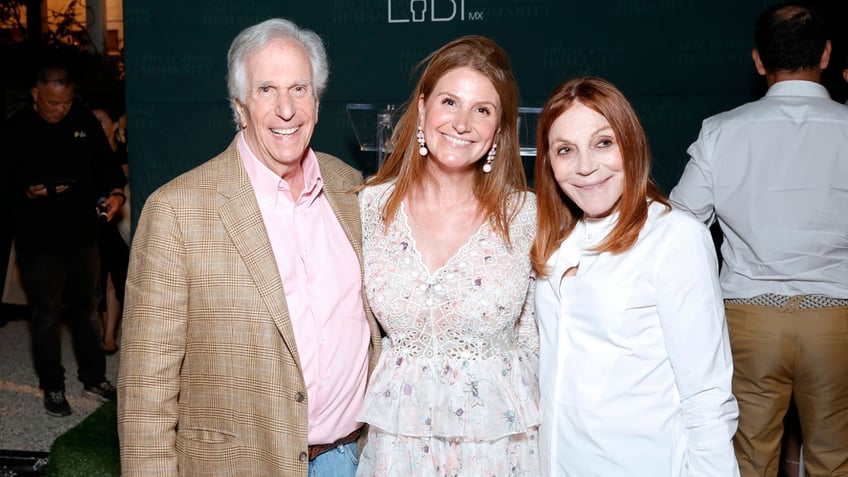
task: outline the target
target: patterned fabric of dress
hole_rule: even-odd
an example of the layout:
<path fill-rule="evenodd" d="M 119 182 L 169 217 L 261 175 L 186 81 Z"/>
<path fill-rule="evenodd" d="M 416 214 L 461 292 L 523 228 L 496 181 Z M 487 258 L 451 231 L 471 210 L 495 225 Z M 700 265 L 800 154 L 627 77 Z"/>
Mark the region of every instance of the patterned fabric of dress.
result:
<path fill-rule="evenodd" d="M 438 438 L 456 445 L 489 442 L 518 434 L 535 436 L 535 428 L 540 422 L 538 403 L 538 334 L 533 311 L 534 280 L 529 261 L 529 250 L 535 234 L 536 205 L 534 194 L 515 195 L 514 203 L 522 206 L 510 224 L 510 244 L 505 243 L 487 222 L 480 227 L 446 264 L 431 274 L 417 251 L 403 206 L 399 210 L 389 229 L 384 233 L 383 206 L 394 184 L 384 184 L 367 188 L 360 193 L 363 227 L 363 251 L 366 290 L 372 309 L 388 336 L 381 356 L 367 389 L 366 402 L 360 418 L 382 433 L 402 436 L 411 448 L 423 444 L 407 437 Z M 537 453 L 535 439 L 525 452 Z M 505 459 L 502 451 L 492 459 Z"/>

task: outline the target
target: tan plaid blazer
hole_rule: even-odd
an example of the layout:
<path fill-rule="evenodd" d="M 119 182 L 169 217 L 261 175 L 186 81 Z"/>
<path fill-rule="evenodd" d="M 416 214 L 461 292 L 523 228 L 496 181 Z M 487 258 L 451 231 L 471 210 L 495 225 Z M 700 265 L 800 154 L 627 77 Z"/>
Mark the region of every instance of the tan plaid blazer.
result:
<path fill-rule="evenodd" d="M 121 358 L 118 382 L 118 426 L 123 476 L 307 476 L 307 398 L 298 353 L 278 270 L 255 197 L 234 140 L 222 154 L 162 186 L 147 199 L 132 243 L 121 342 Z M 318 153 L 325 194 L 361 261 L 361 226 L 356 196 L 348 191 L 363 182 L 361 174 L 335 157 Z M 371 329 L 371 369 L 376 364 L 381 334 L 363 296 Z"/>

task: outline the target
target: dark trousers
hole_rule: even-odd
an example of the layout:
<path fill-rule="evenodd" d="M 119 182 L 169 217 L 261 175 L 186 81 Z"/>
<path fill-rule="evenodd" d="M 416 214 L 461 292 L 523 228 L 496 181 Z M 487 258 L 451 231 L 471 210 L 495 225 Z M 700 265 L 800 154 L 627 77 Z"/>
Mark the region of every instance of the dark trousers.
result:
<path fill-rule="evenodd" d="M 99 255 L 97 246 L 93 245 L 83 250 L 60 254 L 23 250 L 19 247 L 16 251 L 24 289 L 31 311 L 30 331 L 35 369 L 39 379 L 39 386 L 46 391 L 64 390 L 64 369 L 61 363 L 61 327 L 63 316 L 69 325 L 78 366 L 78 377 L 85 386 L 95 385 L 105 380 L 105 357 L 100 345 L 101 326 L 96 313 L 96 305 L 99 299 Z"/>

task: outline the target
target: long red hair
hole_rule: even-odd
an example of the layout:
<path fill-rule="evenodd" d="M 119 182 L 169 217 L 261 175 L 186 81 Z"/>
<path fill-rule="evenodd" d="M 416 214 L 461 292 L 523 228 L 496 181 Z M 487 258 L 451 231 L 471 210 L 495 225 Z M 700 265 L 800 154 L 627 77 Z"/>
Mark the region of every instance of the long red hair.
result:
<path fill-rule="evenodd" d="M 396 180 L 395 187 L 383 210 L 386 229 L 390 225 L 404 197 L 426 179 L 426 158 L 420 155 L 416 137 L 419 114 L 418 99 L 423 97 L 425 102 L 441 78 L 448 72 L 461 67 L 469 67 L 481 73 L 491 81 L 499 97 L 501 105 L 500 130 L 495 139 L 498 146 L 493 170 L 486 175 L 482 171 L 485 155 L 479 159 L 480 173 L 475 177 L 474 194 L 484 214 L 490 218 L 495 231 L 509 243 L 509 223 L 520 207 L 510 206 L 509 198 L 512 192 L 527 190 L 527 185 L 519 149 L 517 125 L 519 97 L 517 84 L 512 71 L 509 58 L 505 51 L 491 39 L 473 35 L 459 38 L 448 43 L 429 55 L 415 69 L 425 66 L 423 72 L 407 103 L 407 109 L 396 125 L 390 143 L 393 149 L 379 171 L 368 181 L 367 185 L 375 185 Z"/>
<path fill-rule="evenodd" d="M 566 82 L 557 87 L 546 101 L 537 123 L 537 153 L 535 165 L 535 183 L 537 199 L 537 234 L 531 252 L 533 267 L 538 276 L 546 276 L 546 262 L 583 216 L 583 211 L 563 193 L 554 177 L 550 162 L 549 135 L 553 122 L 577 102 L 601 114 L 609 123 L 618 141 L 624 169 L 624 183 L 623 192 L 616 207 L 619 214 L 618 221 L 608 236 L 595 250 L 599 252 L 621 253 L 632 247 L 647 219 L 649 202 L 654 201 L 668 206 L 668 201 L 650 177 L 651 157 L 647 137 L 635 111 L 621 91 L 605 80 L 594 77 L 579 77 Z"/>

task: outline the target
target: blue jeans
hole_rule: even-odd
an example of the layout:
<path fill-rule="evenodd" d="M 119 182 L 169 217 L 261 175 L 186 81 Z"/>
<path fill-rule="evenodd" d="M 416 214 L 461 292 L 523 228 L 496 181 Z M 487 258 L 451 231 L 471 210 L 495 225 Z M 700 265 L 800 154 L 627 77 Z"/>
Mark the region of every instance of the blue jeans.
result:
<path fill-rule="evenodd" d="M 356 442 L 352 442 L 321 454 L 309 463 L 308 477 L 354 477 L 355 475 L 359 459 Z"/>

